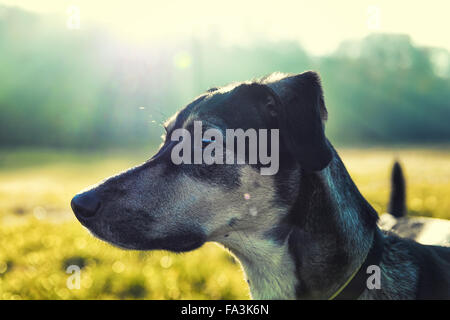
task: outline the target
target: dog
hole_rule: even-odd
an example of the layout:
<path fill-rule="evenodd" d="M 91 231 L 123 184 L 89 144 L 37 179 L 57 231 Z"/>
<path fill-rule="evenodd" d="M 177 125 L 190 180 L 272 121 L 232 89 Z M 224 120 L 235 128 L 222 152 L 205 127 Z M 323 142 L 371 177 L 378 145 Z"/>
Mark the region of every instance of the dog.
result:
<path fill-rule="evenodd" d="M 450 221 L 442 219 L 423 217 L 411 217 L 407 216 L 406 196 L 406 184 L 402 169 L 399 162 L 395 162 L 392 170 L 391 179 L 391 190 L 388 213 L 382 214 L 379 220 L 378 225 L 383 229 L 392 231 L 402 237 L 412 239 L 420 243 L 432 245 L 450 246 Z"/>
<path fill-rule="evenodd" d="M 147 162 L 115 176 L 74 197 L 71 206 L 78 220 L 95 236 L 121 248 L 137 250 L 166 250 L 181 252 L 197 249 L 208 241 L 218 242 L 238 258 L 246 274 L 252 298 L 257 299 L 450 299 L 450 247 L 428 246 L 381 231 L 377 225 L 378 215 L 357 189 L 335 149 L 326 137 L 324 129 L 327 113 L 320 79 L 317 73 L 310 71 L 296 75 L 276 73 L 253 81 L 237 83 L 206 91 L 169 119 L 166 125 L 166 137 L 158 152 Z M 206 128 L 213 128 L 222 132 L 229 128 L 279 130 L 279 171 L 273 175 L 260 175 L 261 164 L 174 164 L 171 157 L 176 144 L 170 137 L 174 131 L 182 128 L 192 132 L 195 121 L 202 121 Z"/>

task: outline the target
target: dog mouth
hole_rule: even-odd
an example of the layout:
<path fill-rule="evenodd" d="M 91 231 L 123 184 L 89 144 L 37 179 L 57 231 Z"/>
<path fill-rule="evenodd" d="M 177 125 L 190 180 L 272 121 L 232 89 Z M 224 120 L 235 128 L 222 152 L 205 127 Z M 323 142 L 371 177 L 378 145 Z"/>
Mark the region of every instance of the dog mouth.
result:
<path fill-rule="evenodd" d="M 115 225 L 89 225 L 83 224 L 90 234 L 99 239 L 121 249 L 130 250 L 146 251 L 155 250 L 166 250 L 179 253 L 191 251 L 201 247 L 206 241 L 206 235 L 200 231 L 181 231 L 174 235 L 169 235 L 152 239 L 145 234 L 151 234 L 151 231 L 143 231 L 123 224 Z"/>
<path fill-rule="evenodd" d="M 191 251 L 199 248 L 205 243 L 204 239 L 199 237 L 195 237 L 180 239 L 176 239 L 169 237 L 165 238 L 153 239 L 146 239 L 138 242 L 134 241 L 123 241 L 116 239 L 113 240 L 109 239 L 105 239 L 105 237 L 100 237 L 93 232 L 93 235 L 110 244 L 121 249 L 130 250 L 146 251 L 157 250 L 165 250 L 179 253 Z"/>

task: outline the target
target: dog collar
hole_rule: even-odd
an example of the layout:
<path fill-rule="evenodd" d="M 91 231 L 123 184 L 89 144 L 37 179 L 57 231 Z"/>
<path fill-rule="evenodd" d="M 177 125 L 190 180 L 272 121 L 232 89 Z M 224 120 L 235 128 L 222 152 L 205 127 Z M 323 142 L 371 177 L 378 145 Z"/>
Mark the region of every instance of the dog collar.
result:
<path fill-rule="evenodd" d="M 328 300 L 353 300 L 358 298 L 363 292 L 367 287 L 367 268 L 372 265 L 376 265 L 379 266 L 382 256 L 383 249 L 384 245 L 384 237 L 380 230 L 376 228 L 373 239 L 371 247 L 363 263 L 350 277 Z"/>

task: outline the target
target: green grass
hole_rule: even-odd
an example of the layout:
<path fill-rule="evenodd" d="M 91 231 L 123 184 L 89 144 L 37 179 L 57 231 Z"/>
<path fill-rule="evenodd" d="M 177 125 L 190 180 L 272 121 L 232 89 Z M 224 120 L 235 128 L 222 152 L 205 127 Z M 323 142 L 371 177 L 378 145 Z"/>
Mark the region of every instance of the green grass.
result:
<path fill-rule="evenodd" d="M 249 295 L 239 265 L 229 254 L 214 244 L 207 244 L 199 250 L 180 255 L 159 251 L 149 253 L 119 250 L 92 237 L 74 218 L 69 206 L 70 199 L 74 194 L 108 176 L 144 161 L 152 153 L 118 151 L 90 153 L 57 152 L 50 150 L 22 150 L 8 151 L 2 150 L 0 157 L 0 299 L 125 299 L 129 298 L 160 299 L 247 299 Z M 448 197 L 450 189 L 450 149 L 404 149 L 339 150 L 345 164 L 362 193 L 380 213 L 385 212 L 389 193 L 389 176 L 394 157 L 399 158 L 403 164 L 407 179 L 408 208 L 412 214 L 450 219 L 450 201 Z M 66 273 L 66 267 L 72 264 L 81 266 L 81 289 L 68 289 L 66 282 L 70 275 Z"/>

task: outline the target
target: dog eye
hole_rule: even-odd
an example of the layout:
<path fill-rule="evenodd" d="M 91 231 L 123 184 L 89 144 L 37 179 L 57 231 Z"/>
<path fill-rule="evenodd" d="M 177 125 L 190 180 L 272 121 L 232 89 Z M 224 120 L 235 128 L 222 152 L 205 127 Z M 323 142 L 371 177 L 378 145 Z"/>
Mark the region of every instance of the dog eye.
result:
<path fill-rule="evenodd" d="M 202 139 L 203 144 L 207 144 L 206 145 L 215 141 L 214 139 Z"/>

